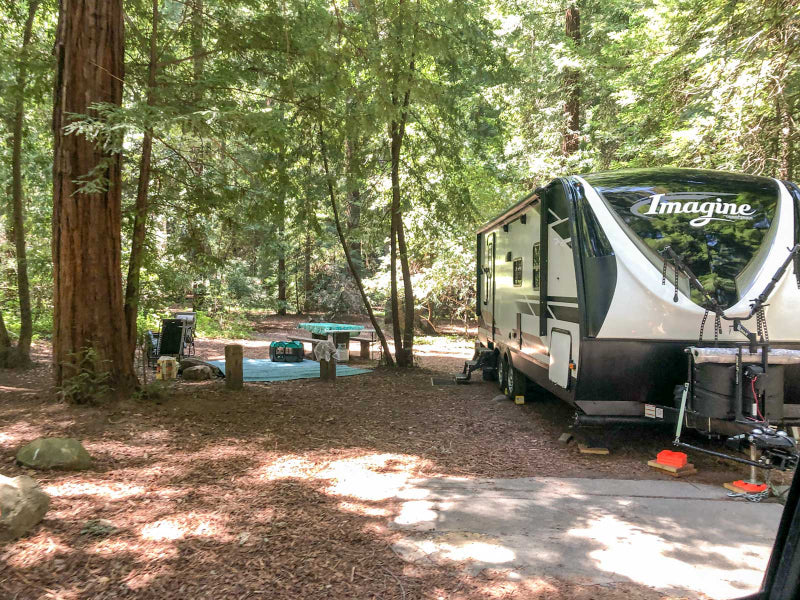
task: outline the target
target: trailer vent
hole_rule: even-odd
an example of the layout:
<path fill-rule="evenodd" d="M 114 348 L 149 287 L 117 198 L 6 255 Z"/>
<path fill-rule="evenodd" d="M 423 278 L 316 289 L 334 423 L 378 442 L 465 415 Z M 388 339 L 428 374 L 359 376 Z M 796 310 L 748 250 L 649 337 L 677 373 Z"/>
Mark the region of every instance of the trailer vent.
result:
<path fill-rule="evenodd" d="M 508 232 L 509 230 L 509 224 L 505 224 L 504 226 L 503 224 L 503 230 L 504 232 Z"/>
<path fill-rule="evenodd" d="M 520 218 L 521 225 L 522 224 L 526 224 L 527 220 L 527 215 L 522 215 Z"/>
<path fill-rule="evenodd" d="M 510 250 L 506 255 L 506 262 L 511 262 L 512 260 L 512 253 Z"/>

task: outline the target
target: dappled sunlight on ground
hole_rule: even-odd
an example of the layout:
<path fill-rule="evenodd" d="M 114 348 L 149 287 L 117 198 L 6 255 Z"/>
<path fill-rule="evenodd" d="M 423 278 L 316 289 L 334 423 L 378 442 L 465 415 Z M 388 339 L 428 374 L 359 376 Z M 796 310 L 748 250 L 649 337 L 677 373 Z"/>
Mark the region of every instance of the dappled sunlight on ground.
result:
<path fill-rule="evenodd" d="M 211 599 L 257 597 L 279 600 L 349 598 L 481 600 L 485 598 L 606 600 L 619 591 L 525 575 L 515 568 L 522 550 L 498 537 L 450 531 L 435 543 L 441 563 L 412 564 L 401 559 L 393 545 L 441 523 L 441 510 L 450 510 L 459 499 L 436 499 L 431 478 L 446 477 L 448 482 L 466 485 L 479 477 L 548 475 L 653 477 L 645 464 L 658 440 L 626 437 L 618 455 L 589 458 L 555 441 L 565 425 L 547 404 L 516 405 L 496 399 L 496 385 L 482 382 L 439 389 L 431 386 L 431 376 L 458 371 L 473 351 L 470 342 L 440 339 L 416 346 L 421 368 L 404 373 L 378 368 L 368 375 L 338 380 L 335 386 L 314 380 L 269 384 L 247 384 L 242 392 L 228 393 L 221 382 L 168 384 L 169 396 L 160 404 L 132 400 L 107 407 L 70 407 L 50 401 L 46 366 L 29 375 L 0 373 L 0 463 L 4 475 L 30 474 L 52 498 L 51 509 L 32 534 L 0 549 L 0 589 L 19 600 L 57 598 Z M 17 449 L 41 434 L 79 438 L 95 459 L 91 469 L 81 473 L 39 472 L 23 469 L 12 460 Z M 542 509 L 557 511 L 567 495 L 583 502 L 579 488 L 539 496 Z M 663 595 L 637 583 L 632 575 L 624 577 L 628 598 L 655 600 Z M 271 332 L 243 342 L 247 356 L 266 358 Z M 577 543 L 585 543 L 583 536 L 611 536 L 601 523 L 582 523 L 572 534 Z M 239 340 L 198 340 L 198 355 L 223 355 L 224 344 Z M 598 546 L 587 546 L 585 555 L 605 569 L 618 569 Z M 499 522 L 507 519 L 499 504 L 486 500 L 485 507 Z M 21 395 L 17 390 L 32 387 L 36 395 Z M 713 540 L 707 550 L 718 552 L 720 540 Z M 108 522 L 108 531 L 89 525 Z M 536 551 L 548 552 L 546 539 Z"/>
<path fill-rule="evenodd" d="M 632 523 L 616 516 L 607 514 L 589 518 L 580 526 L 568 531 L 566 535 L 590 541 L 601 546 L 586 554 L 602 571 L 618 574 L 631 581 L 667 590 L 677 585 L 717 598 L 736 598 L 746 591 L 752 591 L 761 579 L 771 547 L 764 545 L 752 544 L 733 535 L 727 536 L 718 543 L 708 542 L 683 534 L 681 523 L 663 519 L 657 524 Z M 749 589 L 740 583 L 750 581 Z"/>

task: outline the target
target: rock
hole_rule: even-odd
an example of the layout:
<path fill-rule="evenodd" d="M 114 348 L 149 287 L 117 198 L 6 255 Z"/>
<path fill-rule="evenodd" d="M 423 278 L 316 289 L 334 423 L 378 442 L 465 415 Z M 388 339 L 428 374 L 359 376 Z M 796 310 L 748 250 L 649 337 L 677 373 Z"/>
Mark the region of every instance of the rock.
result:
<path fill-rule="evenodd" d="M 112 535 L 117 531 L 117 527 L 115 526 L 109 521 L 105 519 L 94 519 L 86 522 L 80 532 L 82 535 L 86 535 L 94 537 L 106 537 Z"/>
<path fill-rule="evenodd" d="M 91 467 L 91 457 L 78 440 L 71 438 L 39 438 L 20 449 L 17 454 L 17 461 L 23 465 L 31 468 L 43 469 L 83 470 Z"/>
<path fill-rule="evenodd" d="M 49 508 L 50 500 L 49 496 L 41 490 L 37 482 L 26 475 L 10 478 L 0 475 L 0 542 L 10 541 L 23 535 L 40 522 Z"/>
<path fill-rule="evenodd" d="M 213 373 L 210 367 L 206 365 L 199 365 L 184 369 L 182 373 L 183 380 L 192 381 L 199 381 L 208 380 L 213 377 Z"/>
<path fill-rule="evenodd" d="M 183 371 L 192 367 L 201 366 L 206 366 L 210 368 L 214 376 L 219 377 L 223 377 L 223 373 L 219 368 L 212 364 L 206 362 L 202 360 L 194 358 L 186 358 L 180 361 L 180 367 L 179 372 L 183 373 Z"/>

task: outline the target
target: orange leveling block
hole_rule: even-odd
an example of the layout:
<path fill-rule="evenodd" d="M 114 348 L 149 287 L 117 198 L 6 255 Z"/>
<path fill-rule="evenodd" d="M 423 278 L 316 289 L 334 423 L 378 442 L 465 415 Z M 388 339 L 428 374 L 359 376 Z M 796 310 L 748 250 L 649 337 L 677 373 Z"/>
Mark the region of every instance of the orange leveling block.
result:
<path fill-rule="evenodd" d="M 648 465 L 676 478 L 689 475 L 698 473 L 693 464 L 689 463 L 686 453 L 664 450 L 658 453 L 656 460 L 648 461 Z"/>
<path fill-rule="evenodd" d="M 766 483 L 762 484 L 750 483 L 743 480 L 738 480 L 731 483 L 725 483 L 724 487 L 729 490 L 734 492 L 751 494 L 764 492 L 768 487 Z"/>

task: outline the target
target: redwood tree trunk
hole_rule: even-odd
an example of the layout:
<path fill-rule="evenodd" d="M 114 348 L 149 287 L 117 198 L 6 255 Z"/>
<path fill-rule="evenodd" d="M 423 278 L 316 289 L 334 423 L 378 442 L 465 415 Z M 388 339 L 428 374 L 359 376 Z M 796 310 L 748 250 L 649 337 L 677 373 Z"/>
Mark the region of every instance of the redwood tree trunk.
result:
<path fill-rule="evenodd" d="M 32 336 L 32 317 L 25 236 L 22 171 L 22 144 L 25 102 L 24 98 L 27 79 L 27 57 L 35 14 L 39 4 L 39 0 L 31 0 L 28 6 L 28 13 L 24 27 L 22 44 L 16 77 L 16 94 L 14 104 L 14 117 L 12 131 L 12 216 L 17 268 L 16 276 L 20 309 L 20 332 L 15 351 L 9 353 L 2 362 L 9 366 L 25 365 L 30 362 L 30 348 Z"/>
<path fill-rule="evenodd" d="M 579 72 L 574 69 L 567 69 L 565 75 L 564 90 L 566 99 L 565 110 L 565 130 L 562 145 L 563 154 L 568 156 L 579 150 L 580 112 L 580 89 Z M 580 23 L 580 14 L 577 6 L 573 5 L 567 9 L 565 17 L 565 29 L 566 37 L 570 39 L 576 47 L 581 43 Z"/>
<path fill-rule="evenodd" d="M 100 116 L 88 106 L 101 102 L 120 106 L 124 72 L 122 0 L 61 0 L 55 49 L 57 70 L 54 97 L 53 231 L 52 246 L 54 269 L 54 321 L 53 344 L 55 384 L 59 386 L 76 373 L 76 367 L 89 347 L 97 358 L 92 368 L 99 373 L 108 373 L 110 385 L 120 394 L 128 393 L 136 384 L 125 331 L 121 274 L 121 158 L 117 144 L 102 145 L 78 133 L 66 135 L 64 128 L 79 115 Z M 84 189 L 87 179 L 100 186 Z"/>
<path fill-rule="evenodd" d="M 137 321 L 140 290 L 140 275 L 144 252 L 144 245 L 149 207 L 149 192 L 153 135 L 153 127 L 148 127 L 144 133 L 142 144 L 142 152 L 140 160 L 134 221 L 124 303 L 124 311 L 126 320 L 129 360 L 133 362 L 137 341 Z M 156 82 L 157 60 L 158 23 L 159 19 L 158 0 L 152 0 L 152 31 L 149 50 L 147 106 L 153 106 Z"/>

